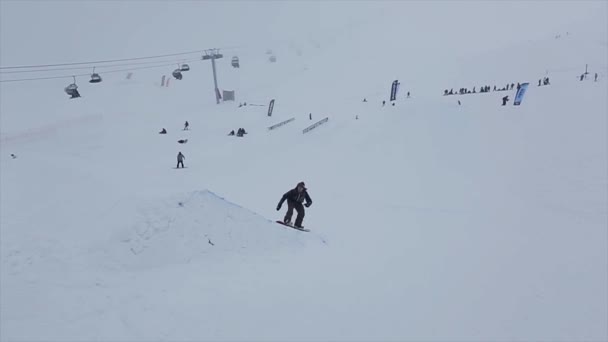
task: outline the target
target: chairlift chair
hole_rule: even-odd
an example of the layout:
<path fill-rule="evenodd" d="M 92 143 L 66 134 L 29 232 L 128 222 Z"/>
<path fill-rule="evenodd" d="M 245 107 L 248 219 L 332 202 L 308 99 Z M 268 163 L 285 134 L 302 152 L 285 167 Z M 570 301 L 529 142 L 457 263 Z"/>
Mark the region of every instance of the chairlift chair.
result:
<path fill-rule="evenodd" d="M 231 63 L 233 67 L 238 68 L 240 67 L 239 62 L 239 58 L 236 56 L 235 55 L 232 59 Z"/>
<path fill-rule="evenodd" d="M 101 76 L 97 73 L 93 73 L 91 76 L 90 83 L 100 83 L 102 80 Z"/>
<path fill-rule="evenodd" d="M 76 83 L 75 76 L 73 76 L 74 80 L 74 82 L 65 87 L 64 90 L 66 93 L 67 94 L 71 96 L 71 98 L 75 98 L 80 97 L 80 95 L 77 89 L 78 89 L 78 87 Z"/>
<path fill-rule="evenodd" d="M 180 68 L 173 70 L 172 76 L 178 80 L 181 80 L 182 78 L 181 68 Z"/>
<path fill-rule="evenodd" d="M 187 64 L 182 64 L 180 70 L 183 71 L 189 71 L 190 69 L 189 65 Z"/>

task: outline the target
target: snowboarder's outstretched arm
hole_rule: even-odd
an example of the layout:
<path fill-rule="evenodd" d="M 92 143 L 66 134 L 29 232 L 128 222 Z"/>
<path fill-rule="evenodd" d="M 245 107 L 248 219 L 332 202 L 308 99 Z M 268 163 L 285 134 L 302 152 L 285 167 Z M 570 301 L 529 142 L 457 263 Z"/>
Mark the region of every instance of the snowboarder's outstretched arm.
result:
<path fill-rule="evenodd" d="M 282 197 L 280 201 L 277 206 L 277 211 L 280 210 L 281 207 L 283 203 L 290 195 L 290 193 L 294 190 L 289 190 L 291 191 L 286 192 Z"/>

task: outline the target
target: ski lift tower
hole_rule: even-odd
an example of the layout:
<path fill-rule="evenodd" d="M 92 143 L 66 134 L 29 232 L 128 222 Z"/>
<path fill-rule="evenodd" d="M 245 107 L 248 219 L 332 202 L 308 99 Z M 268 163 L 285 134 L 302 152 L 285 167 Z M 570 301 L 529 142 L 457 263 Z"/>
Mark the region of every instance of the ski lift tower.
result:
<path fill-rule="evenodd" d="M 217 76 L 216 71 L 215 60 L 223 57 L 223 55 L 219 53 L 219 49 L 211 49 L 209 50 L 205 50 L 205 55 L 202 56 L 202 60 L 211 60 L 212 64 L 213 73 L 215 90 L 216 103 L 219 104 L 220 102 L 220 95 L 217 83 Z"/>

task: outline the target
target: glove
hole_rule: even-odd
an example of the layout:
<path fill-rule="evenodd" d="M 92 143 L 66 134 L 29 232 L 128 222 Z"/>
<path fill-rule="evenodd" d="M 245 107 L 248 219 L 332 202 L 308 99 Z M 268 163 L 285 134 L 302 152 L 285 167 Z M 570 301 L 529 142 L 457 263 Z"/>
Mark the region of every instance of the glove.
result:
<path fill-rule="evenodd" d="M 278 205 L 276 209 L 278 212 L 281 208 L 281 205 Z"/>
<path fill-rule="evenodd" d="M 305 207 L 308 207 L 306 208 L 310 207 L 311 203 L 305 203 Z"/>

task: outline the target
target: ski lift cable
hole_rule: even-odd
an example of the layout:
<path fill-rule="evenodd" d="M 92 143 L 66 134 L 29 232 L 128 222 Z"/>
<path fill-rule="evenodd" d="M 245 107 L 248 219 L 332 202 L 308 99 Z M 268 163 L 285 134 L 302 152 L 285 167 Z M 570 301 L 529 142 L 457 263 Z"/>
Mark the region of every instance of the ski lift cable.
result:
<path fill-rule="evenodd" d="M 0 83 L 7 82 L 33 81 L 39 80 L 62 79 L 74 77 L 90 76 L 90 72 L 85 74 L 67 75 L 44 77 L 22 79 L 18 79 L 0 80 Z M 117 70 L 105 71 L 104 74 L 115 73 L 129 71 L 157 68 L 171 66 L 175 63 L 166 64 L 153 66 L 140 67 L 124 69 Z M 197 59 L 193 61 L 198 61 Z"/>
<path fill-rule="evenodd" d="M 200 59 L 198 58 L 194 59 L 182 60 L 183 59 L 175 60 L 149 61 L 118 64 L 95 66 L 96 70 L 98 70 L 98 74 L 101 70 L 108 68 L 124 66 L 145 65 L 163 63 L 174 63 L 177 61 L 183 62 L 182 61 L 188 62 L 197 61 Z M 80 66 L 82 67 L 59 68 L 38 69 L 34 70 L 24 70 L 8 71 L 4 71 L 0 70 L 0 74 L 19 74 L 23 73 L 50 72 L 56 71 L 79 70 L 89 70 L 91 66 Z"/>
<path fill-rule="evenodd" d="M 196 50 L 185 52 L 176 53 L 160 55 L 128 58 L 108 60 L 104 60 L 83 62 L 62 63 L 54 64 L 33 65 L 17 66 L 0 66 L 0 70 L 5 69 L 22 69 L 39 68 L 61 66 L 85 65 L 90 64 L 98 64 L 118 62 L 151 59 L 169 57 L 197 54 L 205 53 L 209 49 L 204 49 L 200 50 Z M 231 47 L 217 48 L 223 50 L 231 50 L 239 47 Z"/>

